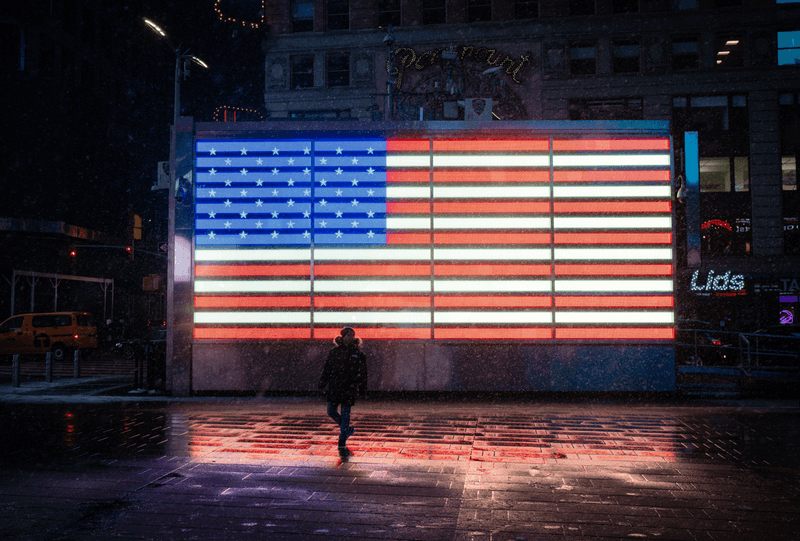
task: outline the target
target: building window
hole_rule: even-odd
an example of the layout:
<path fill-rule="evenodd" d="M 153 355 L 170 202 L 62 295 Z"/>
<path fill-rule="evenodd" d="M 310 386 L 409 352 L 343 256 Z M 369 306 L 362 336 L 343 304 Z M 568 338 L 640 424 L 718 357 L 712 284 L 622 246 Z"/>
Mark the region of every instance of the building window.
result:
<path fill-rule="evenodd" d="M 640 47 L 639 38 L 634 39 L 616 39 L 612 40 L 612 69 L 615 74 L 630 73 L 640 73 Z"/>
<path fill-rule="evenodd" d="M 675 11 L 686 10 L 692 10 L 697 9 L 697 0 L 670 0 L 670 6 L 671 10 Z"/>
<path fill-rule="evenodd" d="M 570 75 L 592 75 L 596 73 L 596 43 L 591 41 L 575 41 L 570 44 Z"/>
<path fill-rule="evenodd" d="M 470 23 L 475 22 L 488 21 L 492 21 L 491 4 L 491 0 L 468 0 L 467 10 L 468 22 Z"/>
<path fill-rule="evenodd" d="M 780 94 L 779 108 L 780 116 L 782 209 L 783 221 L 783 235 L 784 253 L 789 254 L 800 254 L 800 192 L 797 187 L 797 166 L 800 156 L 800 111 L 800 94 L 793 92 Z"/>
<path fill-rule="evenodd" d="M 747 157 L 740 157 L 700 157 L 700 193 L 718 192 L 744 192 L 749 191 L 749 162 Z"/>
<path fill-rule="evenodd" d="M 377 7 L 377 20 L 379 28 L 384 28 L 391 24 L 393 27 L 397 27 L 401 26 L 402 19 L 401 16 L 401 0 L 378 0 Z"/>
<path fill-rule="evenodd" d="M 738 34 L 728 34 L 717 36 L 716 43 L 716 65 L 721 68 L 726 68 L 743 67 L 745 64 L 744 51 L 745 50 L 743 36 Z"/>
<path fill-rule="evenodd" d="M 595 0 L 569 0 L 568 9 L 569 7 L 569 15 L 572 16 L 595 15 Z"/>
<path fill-rule="evenodd" d="M 292 32 L 309 32 L 313 31 L 314 8 L 314 3 L 310 1 L 293 1 L 291 5 L 292 15 Z"/>
<path fill-rule="evenodd" d="M 622 99 L 607 99 L 603 100 L 573 99 L 569 100 L 569 120 L 643 120 L 642 98 L 624 98 Z"/>
<path fill-rule="evenodd" d="M 305 55 L 301 56 L 293 56 L 291 59 L 291 88 L 295 89 L 304 88 L 312 88 L 314 85 L 314 70 L 313 72 L 314 59 L 313 55 Z"/>
<path fill-rule="evenodd" d="M 630 13 L 634 13 L 639 11 L 639 5 L 638 0 L 612 0 L 612 12 L 615 14 Z"/>
<path fill-rule="evenodd" d="M 331 54 L 326 57 L 326 78 L 328 87 L 341 87 L 350 85 L 350 55 L 346 53 L 344 54 Z"/>
<path fill-rule="evenodd" d="M 777 33 L 778 49 L 778 65 L 791 65 L 800 64 L 800 31 L 786 31 Z"/>
<path fill-rule="evenodd" d="M 442 24 L 446 23 L 446 0 L 423 0 L 422 5 L 422 25 L 438 24 Z"/>
<path fill-rule="evenodd" d="M 349 29 L 349 0 L 326 0 L 326 30 L 345 30 Z"/>
<path fill-rule="evenodd" d="M 538 0 L 515 0 L 514 5 L 514 18 L 517 20 L 538 18 L 539 10 Z"/>
<path fill-rule="evenodd" d="M 693 37 L 677 37 L 672 39 L 671 59 L 672 63 L 672 69 L 676 71 L 685 70 L 693 70 L 699 68 L 699 49 L 697 36 Z"/>
<path fill-rule="evenodd" d="M 351 112 L 348 108 L 344 110 L 321 110 L 299 111 L 289 111 L 288 116 L 293 119 L 302 120 L 314 120 L 318 121 L 323 120 L 330 120 L 351 118 Z"/>

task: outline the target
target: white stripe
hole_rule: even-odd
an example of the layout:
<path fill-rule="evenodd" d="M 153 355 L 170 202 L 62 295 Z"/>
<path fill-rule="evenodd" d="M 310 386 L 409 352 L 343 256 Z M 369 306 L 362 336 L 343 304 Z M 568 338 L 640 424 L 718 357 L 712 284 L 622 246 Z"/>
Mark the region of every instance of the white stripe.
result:
<path fill-rule="evenodd" d="M 195 280 L 194 287 L 195 292 L 200 293 L 262 293 L 291 292 L 311 292 L 310 280 L 199 280 Z"/>
<path fill-rule="evenodd" d="M 418 155 L 404 155 L 392 154 L 386 156 L 386 163 L 387 167 L 395 167 L 399 168 L 410 167 L 430 167 L 430 154 Z"/>
<path fill-rule="evenodd" d="M 493 323 L 498 324 L 502 323 L 513 324 L 535 324 L 552 323 L 552 314 L 548 312 L 468 312 L 458 311 L 460 312 L 434 312 L 434 323 L 438 324 L 447 323 Z M 502 337 L 501 331 L 498 337 Z"/>
<path fill-rule="evenodd" d="M 522 218 L 518 217 L 496 217 L 492 218 L 476 217 L 434 217 L 434 229 L 550 229 L 550 217 L 545 217 Z"/>
<path fill-rule="evenodd" d="M 502 249 L 488 248 L 471 249 L 469 248 L 434 248 L 434 260 L 441 261 L 451 261 L 455 260 L 468 261 L 501 261 L 550 260 L 551 256 L 551 252 L 549 248 Z"/>
<path fill-rule="evenodd" d="M 669 292 L 673 291 L 673 284 L 672 280 L 641 280 L 621 279 L 619 280 L 555 280 L 555 292 L 562 292 Z"/>
<path fill-rule="evenodd" d="M 553 163 L 554 167 L 611 167 L 634 166 L 668 167 L 670 164 L 670 158 L 669 154 L 592 154 L 570 155 L 556 154 L 553 158 Z"/>
<path fill-rule="evenodd" d="M 419 312 L 329 312 L 315 311 L 314 316 L 315 323 L 330 324 L 430 324 L 431 320 L 431 315 L 429 311 Z"/>
<path fill-rule="evenodd" d="M 386 197 L 389 199 L 395 198 L 400 199 L 425 199 L 430 198 L 431 192 L 429 186 L 387 186 L 386 191 Z"/>
<path fill-rule="evenodd" d="M 549 155 L 499 155 L 495 154 L 487 155 L 449 155 L 435 154 L 433 157 L 433 163 L 434 167 L 481 167 L 492 168 L 515 167 L 548 167 L 550 164 Z"/>
<path fill-rule="evenodd" d="M 669 185 L 663 186 L 554 186 L 554 197 L 559 198 L 624 198 L 657 197 L 667 199 L 671 197 Z"/>
<path fill-rule="evenodd" d="M 649 323 L 670 324 L 674 323 L 673 312 L 622 312 L 608 311 L 604 312 L 600 311 L 596 312 L 577 311 L 575 312 L 555 312 L 555 323 L 591 323 L 595 324 L 610 323 Z"/>
<path fill-rule="evenodd" d="M 313 288 L 315 292 L 334 293 L 389 292 L 430 292 L 431 286 L 429 278 L 417 280 L 315 280 Z"/>
<path fill-rule="evenodd" d="M 653 260 L 660 261 L 665 260 L 672 261 L 672 248 L 555 248 L 554 260 L 575 260 L 579 261 L 602 260 L 633 260 L 648 261 Z"/>
<path fill-rule="evenodd" d="M 431 225 L 430 218 L 400 217 L 386 217 L 386 225 L 387 229 L 430 229 Z"/>
<path fill-rule="evenodd" d="M 310 312 L 290 312 L 282 311 L 280 312 L 195 312 L 194 317 L 194 323 L 220 324 L 272 323 L 301 324 L 309 324 L 311 320 Z"/>
<path fill-rule="evenodd" d="M 195 250 L 195 261 L 310 261 L 311 257 L 311 253 L 310 249 L 205 249 L 199 248 Z"/>
<path fill-rule="evenodd" d="M 517 292 L 521 293 L 530 292 L 551 292 L 551 280 L 515 280 L 434 280 L 434 292 Z"/>
<path fill-rule="evenodd" d="M 444 186 L 434 185 L 433 190 L 434 198 L 460 199 L 483 198 L 489 199 L 500 198 L 516 199 L 525 198 L 550 198 L 550 189 L 546 186 L 490 186 L 486 187 L 482 186 Z"/>
<path fill-rule="evenodd" d="M 393 249 L 389 248 L 381 249 L 343 249 L 315 248 L 314 253 L 314 261 L 368 261 L 372 260 L 393 261 L 408 261 L 417 260 L 428 261 L 430 258 L 430 249 Z"/>
<path fill-rule="evenodd" d="M 670 217 L 554 217 L 554 229 L 671 229 L 672 226 Z M 597 206 L 602 207 L 602 202 Z"/>

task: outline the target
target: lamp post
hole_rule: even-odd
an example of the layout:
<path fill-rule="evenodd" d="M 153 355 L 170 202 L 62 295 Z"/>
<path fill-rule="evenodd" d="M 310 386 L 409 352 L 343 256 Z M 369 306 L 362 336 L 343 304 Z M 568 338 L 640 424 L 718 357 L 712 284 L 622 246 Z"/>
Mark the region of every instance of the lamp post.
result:
<path fill-rule="evenodd" d="M 388 24 L 387 33 L 382 42 L 387 46 L 389 69 L 387 80 L 388 102 L 387 113 L 387 120 L 393 120 L 393 91 L 392 87 L 394 82 L 393 79 L 394 59 L 394 46 L 396 41 L 391 24 Z"/>

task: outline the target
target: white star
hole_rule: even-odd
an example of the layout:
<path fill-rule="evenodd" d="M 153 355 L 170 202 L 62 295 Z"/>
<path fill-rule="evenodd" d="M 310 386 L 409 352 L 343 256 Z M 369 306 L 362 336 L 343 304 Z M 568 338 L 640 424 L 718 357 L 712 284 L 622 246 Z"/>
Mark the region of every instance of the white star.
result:
<path fill-rule="evenodd" d="M 263 224 L 260 220 L 258 221 L 257 221 L 255 225 L 256 225 L 256 227 L 260 229 L 260 227 L 261 229 Z"/>
<path fill-rule="evenodd" d="M 231 165 L 232 162 L 230 158 L 227 158 L 225 161 L 225 165 Z"/>
<path fill-rule="evenodd" d="M 367 169 L 368 174 L 372 175 L 373 174 L 375 170 L 371 167 Z"/>
<path fill-rule="evenodd" d="M 290 158 L 289 157 L 288 162 L 289 165 L 293 165 L 294 163 L 294 158 Z"/>
<path fill-rule="evenodd" d="M 369 238 L 373 238 L 375 234 L 374 233 L 373 231 L 369 231 L 367 234 L 367 235 Z"/>
<path fill-rule="evenodd" d="M 275 168 L 271 171 L 273 175 L 277 175 L 279 172 L 280 171 L 276 168 Z"/>
<path fill-rule="evenodd" d="M 271 213 L 273 218 L 277 218 L 279 217 L 279 213 L 276 211 L 274 211 Z"/>
<path fill-rule="evenodd" d="M 241 150 L 241 155 L 247 155 L 247 150 L 244 146 Z"/>
<path fill-rule="evenodd" d="M 341 218 L 343 216 L 343 212 L 341 211 L 337 211 L 336 213 L 336 217 L 339 218 Z"/>
<path fill-rule="evenodd" d="M 263 160 L 260 158 L 259 157 L 256 161 L 257 165 L 263 165 Z"/>
<path fill-rule="evenodd" d="M 294 223 L 293 221 L 289 221 L 288 223 L 287 221 L 287 227 L 289 228 L 293 228 L 295 224 Z"/>
<path fill-rule="evenodd" d="M 375 211 L 371 211 L 367 212 L 368 219 L 369 218 L 373 218 L 375 213 L 373 212 Z"/>
<path fill-rule="evenodd" d="M 310 196 L 310 191 L 309 189 L 305 189 L 303 193 L 305 197 L 306 196 Z"/>
<path fill-rule="evenodd" d="M 304 175 L 310 175 L 310 171 L 312 171 L 308 168 L 305 168 L 303 171 Z"/>
<path fill-rule="evenodd" d="M 311 149 L 307 147 L 302 150 L 304 150 L 304 154 L 309 154 L 310 150 Z"/>
<path fill-rule="evenodd" d="M 263 203 L 263 201 L 259 199 L 255 203 L 257 207 L 262 207 Z"/>
<path fill-rule="evenodd" d="M 293 179 L 289 179 L 288 182 L 288 186 L 292 186 L 294 185 L 294 181 Z"/>
<path fill-rule="evenodd" d="M 278 237 L 278 233 L 277 231 L 273 231 L 271 235 L 273 239 L 274 239 Z"/>
<path fill-rule="evenodd" d="M 304 211 L 303 214 L 304 218 L 309 218 L 310 216 L 310 211 Z"/>
<path fill-rule="evenodd" d="M 351 202 L 352 206 L 356 206 L 360 203 L 355 199 L 352 201 Z"/>
<path fill-rule="evenodd" d="M 278 190 L 274 189 L 272 193 L 273 196 L 277 196 L 278 194 Z"/>
<path fill-rule="evenodd" d="M 327 182 L 327 180 L 323 178 L 323 179 L 320 180 L 321 187 L 322 186 L 326 186 Z"/>
<path fill-rule="evenodd" d="M 209 197 L 215 197 L 216 195 L 216 191 L 212 189 L 212 190 L 209 191 Z"/>
<path fill-rule="evenodd" d="M 358 221 L 355 221 L 351 222 L 352 227 L 357 228 L 359 223 Z"/>
<path fill-rule="evenodd" d="M 295 202 L 291 199 L 290 198 L 287 202 L 287 206 L 292 207 L 294 206 Z"/>
<path fill-rule="evenodd" d="M 342 191 L 341 189 L 337 189 L 336 192 L 335 192 L 337 196 L 341 196 L 343 192 Z"/>
<path fill-rule="evenodd" d="M 248 172 L 247 169 L 243 168 L 240 172 L 242 176 L 246 176 Z"/>
<path fill-rule="evenodd" d="M 229 179 L 226 179 L 225 181 L 225 185 L 227 186 L 231 186 L 231 182 L 233 182 Z"/>
<path fill-rule="evenodd" d="M 375 150 L 371 147 L 370 146 L 367 150 L 368 154 L 373 154 L 373 150 Z"/>
<path fill-rule="evenodd" d="M 327 201 L 323 199 L 320 201 L 320 205 L 324 207 L 325 206 L 327 205 Z"/>
<path fill-rule="evenodd" d="M 216 235 L 214 235 L 216 234 L 212 231 L 208 233 L 209 240 L 210 239 L 214 239 Z"/>
<path fill-rule="evenodd" d="M 216 170 L 213 168 L 209 170 L 209 174 L 212 176 L 216 174 Z"/>
<path fill-rule="evenodd" d="M 230 200 L 226 200 L 224 203 L 225 208 L 226 207 L 230 207 L 231 206 L 231 202 Z"/>
<path fill-rule="evenodd" d="M 339 146 L 336 150 L 337 155 L 338 154 L 342 154 L 343 149 L 340 147 Z"/>
<path fill-rule="evenodd" d="M 279 149 L 276 147 L 272 150 L 273 154 L 274 155 L 278 155 L 279 153 Z"/>
<path fill-rule="evenodd" d="M 216 215 L 216 212 L 213 211 L 209 213 L 209 217 L 210 219 L 214 219 Z"/>
<path fill-rule="evenodd" d="M 335 235 L 336 235 L 336 238 L 342 238 L 343 234 L 340 230 L 338 231 L 337 231 Z"/>
<path fill-rule="evenodd" d="M 226 229 L 231 227 L 230 226 L 232 225 L 230 221 L 226 221 L 224 224 L 224 225 Z"/>
<path fill-rule="evenodd" d="M 320 164 L 323 165 L 327 164 L 327 159 L 323 157 L 323 158 L 320 159 Z"/>
<path fill-rule="evenodd" d="M 353 186 L 357 186 L 358 184 L 358 180 L 356 179 L 354 179 L 351 181 Z"/>
<path fill-rule="evenodd" d="M 352 164 L 358 164 L 358 158 L 354 157 L 352 159 Z"/>
<path fill-rule="evenodd" d="M 320 226 L 324 228 L 328 227 L 327 226 L 327 222 L 323 220 L 323 221 L 320 222 Z"/>
<path fill-rule="evenodd" d="M 244 231 L 243 231 L 239 234 L 242 239 L 245 239 L 247 237 L 247 233 Z"/>
<path fill-rule="evenodd" d="M 369 196 L 373 196 L 374 194 L 374 190 L 370 189 L 369 189 L 367 193 L 368 193 Z"/>
<path fill-rule="evenodd" d="M 246 211 L 242 211 L 240 214 L 240 216 L 242 219 L 246 219 L 248 213 Z"/>
<path fill-rule="evenodd" d="M 243 189 L 242 189 L 240 193 L 240 194 L 242 197 L 246 197 L 247 195 L 247 190 Z"/>
<path fill-rule="evenodd" d="M 337 175 L 341 175 L 343 171 L 341 168 L 337 168 L 335 171 Z"/>
<path fill-rule="evenodd" d="M 210 150 L 210 155 L 216 155 L 216 149 L 213 148 L 213 146 Z"/>
<path fill-rule="evenodd" d="M 303 237 L 306 238 L 310 238 L 310 233 L 308 231 L 304 231 L 303 233 Z"/>
<path fill-rule="evenodd" d="M 263 182 L 263 180 L 259 178 L 256 182 L 257 187 L 258 186 L 262 186 Z"/>

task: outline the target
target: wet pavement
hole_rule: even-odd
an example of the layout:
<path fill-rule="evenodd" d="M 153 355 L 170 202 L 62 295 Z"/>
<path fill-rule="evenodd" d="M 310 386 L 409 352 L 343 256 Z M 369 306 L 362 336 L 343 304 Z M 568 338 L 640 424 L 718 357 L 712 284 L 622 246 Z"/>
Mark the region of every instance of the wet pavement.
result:
<path fill-rule="evenodd" d="M 366 400 L 353 407 L 354 433 L 345 455 L 336 448 L 337 431 L 318 397 L 290 398 L 204 399 L 93 403 L 0 403 L 5 435 L 0 444 L 0 539 L 53 540 L 160 539 L 303 539 L 502 540 L 677 539 L 681 540 L 800 539 L 800 411 L 793 403 L 769 401 L 722 405 L 606 400 L 390 401 Z"/>

